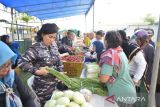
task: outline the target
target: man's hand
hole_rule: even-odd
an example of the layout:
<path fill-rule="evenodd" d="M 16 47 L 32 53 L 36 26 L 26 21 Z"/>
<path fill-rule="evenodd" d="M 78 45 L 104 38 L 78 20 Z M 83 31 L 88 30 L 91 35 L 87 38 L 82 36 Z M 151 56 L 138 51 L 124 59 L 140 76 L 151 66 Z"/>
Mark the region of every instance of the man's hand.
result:
<path fill-rule="evenodd" d="M 72 47 L 68 47 L 69 52 L 70 51 L 73 51 L 75 49 Z"/>
<path fill-rule="evenodd" d="M 75 51 L 75 48 L 73 47 L 72 46 L 71 51 Z"/>
<path fill-rule="evenodd" d="M 37 75 L 41 75 L 39 76 L 46 75 L 49 73 L 48 71 L 44 69 L 39 69 L 41 70 L 38 70 L 34 73 Z"/>

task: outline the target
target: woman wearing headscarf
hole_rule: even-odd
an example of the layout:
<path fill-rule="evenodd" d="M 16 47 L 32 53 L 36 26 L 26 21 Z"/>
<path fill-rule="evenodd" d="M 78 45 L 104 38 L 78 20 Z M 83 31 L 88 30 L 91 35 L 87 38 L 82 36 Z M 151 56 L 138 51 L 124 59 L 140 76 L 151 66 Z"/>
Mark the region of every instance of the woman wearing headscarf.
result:
<path fill-rule="evenodd" d="M 11 37 L 8 35 L 2 35 L 1 37 L 1 41 L 8 45 L 8 46 L 17 56 L 17 58 L 15 64 L 12 65 L 12 67 L 13 69 L 17 67 L 17 64 L 18 60 L 21 56 L 21 54 L 19 52 L 19 43 L 17 41 L 11 42 L 10 42 L 9 38 Z"/>
<path fill-rule="evenodd" d="M 54 77 L 50 74 L 48 74 L 48 71 L 44 69 L 41 69 L 41 67 L 43 67 L 47 66 L 56 70 L 60 72 L 63 72 L 63 66 L 61 61 L 60 61 L 58 49 L 56 43 L 56 38 L 58 30 L 59 29 L 57 25 L 53 23 L 49 23 L 42 25 L 41 29 L 38 31 L 37 36 L 37 42 L 28 49 L 19 61 L 19 67 L 24 71 L 26 71 L 31 73 L 34 75 L 35 75 L 33 84 L 33 88 L 39 99 L 42 106 L 44 105 L 46 101 L 50 99 L 53 91 L 57 88 L 57 84 L 60 83 L 58 79 Z"/>
<path fill-rule="evenodd" d="M 122 41 L 118 32 L 114 31 L 110 31 L 106 33 L 105 37 L 105 41 L 106 51 L 101 55 L 99 64 L 101 68 L 99 78 L 100 81 L 106 85 L 107 85 L 108 91 L 109 96 L 115 96 L 115 99 L 119 106 L 120 107 L 132 107 L 133 105 L 136 101 L 136 92 L 134 84 L 129 74 L 128 64 L 128 60 L 126 56 L 121 47 L 121 43 Z M 126 98 L 131 98 L 131 100 L 129 99 Z"/>
<path fill-rule="evenodd" d="M 16 59 L 17 56 L 16 55 L 7 45 L 0 41 L 0 107 L 35 107 L 34 101 L 32 97 L 29 93 L 27 89 L 27 87 L 25 87 L 20 79 L 15 72 L 11 68 L 12 63 L 14 63 Z"/>

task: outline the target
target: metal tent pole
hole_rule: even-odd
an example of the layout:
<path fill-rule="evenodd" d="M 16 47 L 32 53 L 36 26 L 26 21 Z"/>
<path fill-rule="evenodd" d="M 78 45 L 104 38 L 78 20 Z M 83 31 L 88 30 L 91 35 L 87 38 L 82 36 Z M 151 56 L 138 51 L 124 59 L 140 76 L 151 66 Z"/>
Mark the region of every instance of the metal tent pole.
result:
<path fill-rule="evenodd" d="M 41 27 L 43 24 L 43 20 L 41 20 Z"/>
<path fill-rule="evenodd" d="M 94 28 L 95 16 L 94 18 L 95 14 L 95 8 L 94 4 L 96 3 L 93 3 L 93 30 L 94 32 Z"/>
<path fill-rule="evenodd" d="M 6 34 L 8 34 L 7 29 L 7 27 L 5 27 L 6 29 Z"/>
<path fill-rule="evenodd" d="M 87 32 L 87 15 L 85 13 L 85 32 Z"/>
<path fill-rule="evenodd" d="M 17 33 L 18 39 L 19 42 L 19 33 L 17 21 L 17 14 L 15 10 L 15 14 L 16 24 Z"/>
<path fill-rule="evenodd" d="M 13 29 L 14 31 L 13 26 L 13 8 L 11 8 L 11 28 L 12 40 L 14 40 L 14 32 Z"/>
<path fill-rule="evenodd" d="M 155 94 L 157 81 L 158 73 L 159 64 L 160 54 L 160 16 L 159 19 L 159 24 L 158 28 L 157 41 L 156 49 L 154 59 L 153 68 L 152 73 L 151 84 L 149 96 L 149 103 L 148 101 L 149 106 L 147 107 L 156 107 Z"/>

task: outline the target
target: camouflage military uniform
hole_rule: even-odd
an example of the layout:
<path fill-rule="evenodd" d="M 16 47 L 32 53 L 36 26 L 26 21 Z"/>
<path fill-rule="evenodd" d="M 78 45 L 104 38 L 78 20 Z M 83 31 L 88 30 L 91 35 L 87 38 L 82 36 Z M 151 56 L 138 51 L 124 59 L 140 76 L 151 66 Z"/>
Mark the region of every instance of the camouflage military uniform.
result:
<path fill-rule="evenodd" d="M 18 62 L 19 67 L 24 71 L 27 71 L 33 73 L 31 74 L 35 74 L 35 71 L 42 67 L 48 66 L 53 68 L 59 71 L 61 71 L 63 70 L 63 66 L 60 60 L 59 55 L 58 49 L 56 44 L 53 45 L 49 47 L 46 47 L 42 42 L 38 42 L 29 48 Z M 52 93 L 56 88 L 56 86 L 58 82 L 58 80 L 54 77 L 49 74 L 45 76 L 38 76 L 36 75 L 34 79 L 33 88 L 35 91 L 40 100 L 42 105 L 46 102 L 45 101 L 49 100 L 52 94 Z"/>

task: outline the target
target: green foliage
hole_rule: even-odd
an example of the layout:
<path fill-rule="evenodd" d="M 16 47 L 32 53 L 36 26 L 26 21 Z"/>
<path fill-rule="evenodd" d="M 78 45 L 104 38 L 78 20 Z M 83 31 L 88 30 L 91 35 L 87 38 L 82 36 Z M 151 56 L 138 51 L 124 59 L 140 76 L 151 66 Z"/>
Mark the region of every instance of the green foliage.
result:
<path fill-rule="evenodd" d="M 26 14 L 22 14 L 20 18 L 19 19 L 27 23 L 31 20 L 35 20 L 34 19 L 33 17 Z"/>
<path fill-rule="evenodd" d="M 148 24 L 148 25 L 152 25 L 155 24 L 155 16 L 154 18 L 151 14 L 147 14 L 144 18 L 144 22 Z"/>

